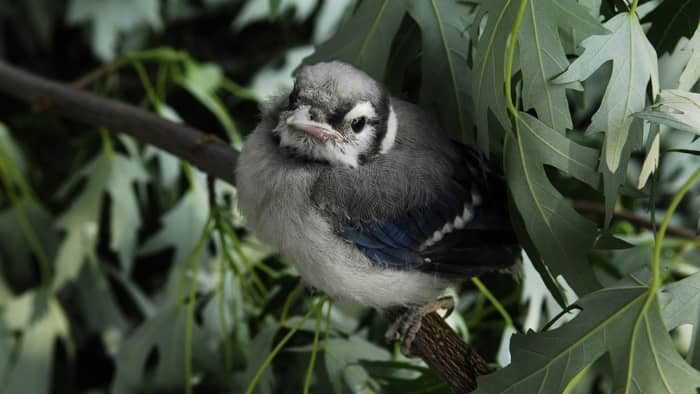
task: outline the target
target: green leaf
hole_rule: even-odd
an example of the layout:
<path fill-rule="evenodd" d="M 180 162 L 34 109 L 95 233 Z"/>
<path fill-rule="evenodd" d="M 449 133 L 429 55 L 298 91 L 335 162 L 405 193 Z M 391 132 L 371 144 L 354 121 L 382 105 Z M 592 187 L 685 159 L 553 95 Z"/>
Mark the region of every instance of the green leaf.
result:
<path fill-rule="evenodd" d="M 222 88 L 223 78 L 223 73 L 218 65 L 210 64 L 199 64 L 191 60 L 185 61 L 185 72 L 183 76 L 177 78 L 177 82 L 191 94 L 215 116 L 226 132 L 233 146 L 239 150 L 242 146 L 242 137 L 228 111 L 217 95 L 217 91 Z"/>
<path fill-rule="evenodd" d="M 476 392 L 523 393 L 537 392 L 544 393 L 563 393 L 570 381 L 588 366 L 606 353 L 612 358 L 613 392 L 628 393 L 695 393 L 695 389 L 700 386 L 700 373 L 687 364 L 677 352 L 661 318 L 658 301 L 654 295 L 649 299 L 649 288 L 634 277 L 610 288 L 602 289 L 584 297 L 577 303 L 582 309 L 581 313 L 572 321 L 557 329 L 545 332 L 514 335 L 511 345 L 513 363 L 502 370 L 478 379 L 479 388 Z"/>
<path fill-rule="evenodd" d="M 593 245 L 597 236 L 596 225 L 579 215 L 553 186 L 547 177 L 544 166 L 552 166 L 594 187 L 599 186 L 600 178 L 594 169 L 597 163 L 597 151 L 576 144 L 530 115 L 521 112 L 518 118 L 519 138 L 516 139 L 508 132 L 505 152 L 505 173 L 516 207 L 522 216 L 527 232 L 544 262 L 549 268 L 553 276 L 562 275 L 578 294 L 585 294 L 599 287 L 585 256 Z"/>
<path fill-rule="evenodd" d="M 612 74 L 600 107 L 593 117 L 588 132 L 605 131 L 605 145 L 603 156 L 607 169 L 613 173 L 618 169 L 622 160 L 622 153 L 626 143 L 632 121 L 630 115 L 644 109 L 647 86 L 650 80 L 654 97 L 659 87 L 656 53 L 652 45 L 647 40 L 636 16 L 625 13 L 620 13 L 606 23 L 605 27 L 610 30 L 610 34 L 590 36 L 580 44 L 585 48 L 583 54 L 571 64 L 567 71 L 554 80 L 555 83 L 568 83 L 585 80 L 607 61 L 612 61 L 613 67 Z"/>
<path fill-rule="evenodd" d="M 577 3 L 581 6 L 592 16 L 595 21 L 595 25 L 590 24 L 590 18 L 586 18 L 582 20 L 580 25 L 574 20 L 566 21 L 570 26 L 560 30 L 561 37 L 566 54 L 573 54 L 577 53 L 576 49 L 581 41 L 591 35 L 604 33 L 605 31 L 600 22 L 601 16 L 600 10 L 602 0 L 577 0 Z M 598 30 L 595 31 L 590 29 Z"/>
<path fill-rule="evenodd" d="M 676 328 L 683 324 L 693 324 L 697 330 L 700 323 L 700 273 L 696 273 L 680 281 L 668 284 L 661 289 L 661 293 L 670 297 L 667 303 L 663 306 L 663 316 L 668 330 Z"/>
<path fill-rule="evenodd" d="M 640 147 L 642 139 L 642 122 L 633 122 L 632 114 L 641 111 L 645 105 L 647 85 L 651 82 L 652 95 L 656 96 L 659 85 L 658 70 L 656 53 L 652 45 L 647 40 L 636 16 L 628 13 L 620 13 L 605 23 L 605 27 L 609 30 L 609 34 L 591 36 L 582 42 L 583 54 L 572 63 L 567 71 L 555 79 L 553 83 L 569 83 L 588 79 L 593 73 L 607 62 L 612 61 L 612 72 L 600 107 L 593 116 L 588 132 L 605 131 L 602 158 L 599 169 L 604 178 L 604 191 L 606 210 L 605 225 L 609 225 L 620 186 L 626 181 L 626 168 L 632 151 Z"/>
<path fill-rule="evenodd" d="M 382 392 L 393 393 L 411 394 L 440 393 L 448 392 L 449 390 L 445 383 L 435 376 L 433 372 L 428 368 L 407 362 L 395 361 L 373 361 L 361 360 L 360 363 L 365 369 L 369 373 L 370 377 L 378 381 L 382 384 Z"/>
<path fill-rule="evenodd" d="M 650 145 L 646 156 L 643 162 L 638 181 L 637 188 L 641 189 L 644 187 L 652 173 L 654 173 L 658 167 L 660 154 L 660 135 L 657 127 L 655 129 L 654 136 Z"/>
<path fill-rule="evenodd" d="M 51 373 L 54 360 L 54 347 L 57 341 L 62 341 L 69 355 L 73 352 L 69 336 L 69 322 L 62 308 L 56 299 L 47 300 L 42 292 L 28 291 L 20 297 L 6 302 L 2 317 L 8 330 L 22 333 L 13 344 L 10 354 L 16 353 L 17 357 L 12 359 L 6 367 L 4 378 L 0 383 L 0 392 L 7 393 L 25 393 L 31 386 L 31 392 L 38 394 L 50 393 L 52 378 Z"/>
<path fill-rule="evenodd" d="M 651 106 L 644 111 L 634 114 L 636 117 L 657 123 L 666 125 L 675 129 L 687 131 L 695 134 L 700 135 L 700 94 L 687 92 L 682 90 L 674 89 L 669 90 L 662 90 L 655 105 Z"/>
<path fill-rule="evenodd" d="M 474 70 L 473 75 L 475 82 L 472 86 L 472 95 L 474 102 L 474 116 L 477 129 L 477 145 L 483 153 L 489 153 L 489 126 L 488 122 L 489 112 L 493 114 L 502 127 L 507 130 L 511 127 L 506 110 L 505 91 L 505 56 L 507 44 L 515 19 L 517 4 L 508 0 L 489 0 L 481 3 L 479 12 L 472 25 L 472 37 L 479 37 L 474 56 Z M 486 17 L 485 23 L 481 22 Z M 483 31 L 479 35 L 479 29 Z"/>
<path fill-rule="evenodd" d="M 618 193 L 621 187 L 627 183 L 627 168 L 633 151 L 639 150 L 643 148 L 644 123 L 639 119 L 633 119 L 628 135 L 622 150 L 620 164 L 615 171 L 610 171 L 603 159 L 599 164 L 598 169 L 603 175 L 603 187 L 605 211 L 604 220 L 604 225 L 607 229 L 611 222 L 617 198 Z M 607 149 L 608 140 L 603 142 L 603 152 Z"/>
<path fill-rule="evenodd" d="M 689 58 L 679 78 L 678 88 L 682 90 L 690 91 L 700 78 L 700 27 L 699 25 L 689 42 L 683 47 L 684 51 L 689 53 Z"/>
<path fill-rule="evenodd" d="M 271 20 L 273 20 L 277 17 L 280 5 L 281 0 L 269 0 L 270 15 L 269 16 Z"/>
<path fill-rule="evenodd" d="M 246 386 L 250 382 L 261 367 L 273 347 L 275 336 L 280 326 L 275 325 L 267 325 L 264 329 L 260 330 L 250 343 L 247 350 L 250 350 L 250 357 L 247 361 L 247 367 L 240 375 L 241 380 Z M 271 394 L 275 379 L 272 366 L 269 366 L 263 373 L 262 377 L 258 381 L 256 387 L 256 392 L 263 394 Z M 243 392 L 242 388 L 239 392 Z"/>
<path fill-rule="evenodd" d="M 303 46 L 287 50 L 284 54 L 283 60 L 279 61 L 271 61 L 258 70 L 249 85 L 250 89 L 259 97 L 272 97 L 280 94 L 280 92 L 291 91 L 293 82 L 292 76 L 294 72 L 302 63 L 302 61 L 313 53 L 313 46 Z"/>
<path fill-rule="evenodd" d="M 380 0 L 382 1 L 363 1 L 354 14 L 338 31 L 332 38 L 317 47 L 315 52 L 304 60 L 304 64 L 312 64 L 323 61 L 338 60 L 352 64 L 362 69 L 378 81 L 383 81 L 392 41 L 407 10 L 407 2 L 401 1 Z"/>
<path fill-rule="evenodd" d="M 353 337 L 348 339 L 334 338 L 329 338 L 326 348 L 325 354 L 325 359 L 326 369 L 336 394 L 341 394 L 346 392 L 343 388 L 343 382 L 353 393 L 360 392 L 367 387 L 368 381 L 370 377 L 366 370 L 359 363 L 360 360 L 380 361 L 387 361 L 391 358 L 389 352 L 359 337 Z"/>
<path fill-rule="evenodd" d="M 115 358 L 116 366 L 116 371 L 112 387 L 112 393 L 121 393 L 138 392 L 145 387 L 147 380 L 150 387 L 161 391 L 174 390 L 181 390 L 185 385 L 185 346 L 187 315 L 184 308 L 170 307 L 165 309 L 151 319 L 147 320 L 130 335 Z M 194 323 L 192 341 L 194 374 L 200 374 L 215 370 L 220 361 L 215 349 L 207 340 L 209 335 Z M 157 355 L 157 361 L 151 376 L 147 376 L 147 361 L 154 351 Z"/>
<path fill-rule="evenodd" d="M 527 255 L 525 255 L 523 260 L 523 276 L 521 297 L 520 301 L 522 305 L 527 305 L 527 312 L 522 323 L 522 327 L 524 331 L 535 330 L 539 329 L 545 323 L 562 311 L 562 309 L 545 284 Z M 576 298 L 575 294 L 568 293 L 566 299 L 575 300 Z"/>
<path fill-rule="evenodd" d="M 166 188 L 170 188 L 174 187 L 179 178 L 181 168 L 180 159 L 166 151 L 148 144 L 145 148 L 143 153 L 144 161 L 155 160 L 157 161 L 159 170 L 158 174 L 158 178 L 162 186 Z"/>
<path fill-rule="evenodd" d="M 552 129 L 562 132 L 573 127 L 565 92 L 566 86 L 552 84 L 550 80 L 566 69 L 569 64 L 559 35 L 559 30 L 575 31 L 579 40 L 594 34 L 604 34 L 605 30 L 586 8 L 571 1 L 551 0 L 530 0 L 523 21 L 518 43 L 523 79 L 522 98 L 525 110 L 535 109 L 539 119 Z"/>
<path fill-rule="evenodd" d="M 146 182 L 148 178 L 147 174 L 139 161 L 115 152 L 103 153 L 84 167 L 66 186 L 70 186 L 78 180 L 86 178 L 87 182 L 80 195 L 75 198 L 66 212 L 57 219 L 57 227 L 67 233 L 57 253 L 56 262 L 56 274 L 54 278 L 54 288 L 60 288 L 79 274 L 85 259 L 97 260 L 95 256 L 99 230 L 100 213 L 105 202 L 104 198 L 106 194 L 111 198 L 110 211 L 110 249 L 117 253 L 122 268 L 125 272 L 130 273 L 137 237 L 137 230 L 141 225 L 141 216 L 133 185 L 139 182 Z"/>
<path fill-rule="evenodd" d="M 672 52 L 664 54 L 659 57 L 659 67 L 660 89 L 678 89 L 686 91 L 690 91 L 700 77 L 700 26 L 691 39 L 682 38 L 677 44 Z"/>
<path fill-rule="evenodd" d="M 335 33 L 340 23 L 352 13 L 356 5 L 355 0 L 336 0 L 332 2 L 322 2 L 315 22 L 312 42 L 319 43 L 327 40 Z"/>
<path fill-rule="evenodd" d="M 204 181 L 200 175 L 191 183 L 190 187 L 177 204 L 162 217 L 162 227 L 158 232 L 146 241 L 139 251 L 141 255 L 153 253 L 171 247 L 175 248 L 175 254 L 173 260 L 173 265 L 182 267 L 193 252 L 198 242 L 198 235 L 203 231 L 209 215 L 209 208 L 207 191 L 204 186 Z"/>
<path fill-rule="evenodd" d="M 92 48 L 95 54 L 103 60 L 111 59 L 115 57 L 119 35 L 133 31 L 137 27 L 148 26 L 159 29 L 161 25 L 159 1 L 155 0 L 103 0 L 99 1 L 89 0 L 70 0 L 66 17 L 68 22 L 74 24 L 87 23 L 91 24 L 93 32 L 92 37 Z"/>
<path fill-rule="evenodd" d="M 8 368 L 10 364 L 12 357 L 11 351 L 15 341 L 12 334 L 6 327 L 1 315 L 0 316 L 0 382 L 5 382 Z M 0 387 L 3 384 L 0 383 Z"/>
<path fill-rule="evenodd" d="M 700 21 L 700 7 L 698 7 L 697 0 L 663 0 L 654 10 L 643 18 L 642 23 L 651 22 L 651 27 L 648 32 L 648 37 L 660 53 L 671 52 L 682 37 L 690 37 L 698 27 L 698 21 Z"/>
<path fill-rule="evenodd" d="M 23 197 L 16 205 L 0 212 L 0 259 L 2 267 L 0 271 L 5 274 L 9 282 L 20 287 L 34 282 L 35 270 L 35 265 L 33 261 L 33 252 L 24 231 L 16 231 L 21 228 L 18 211 L 23 212 L 43 249 L 49 258 L 54 255 L 58 241 L 57 235 L 52 227 L 53 219 L 47 210 L 28 198 Z"/>
<path fill-rule="evenodd" d="M 317 5 L 318 0 L 260 0 L 258 1 L 246 1 L 242 8 L 238 13 L 232 25 L 233 29 L 238 31 L 253 23 L 263 21 L 274 20 L 281 15 L 293 10 L 293 21 L 301 23 L 309 18 Z"/>
<path fill-rule="evenodd" d="M 91 331 L 100 333 L 104 335 L 110 332 L 114 335 L 121 335 L 129 326 L 128 322 L 122 311 L 119 303 L 112 290 L 107 278 L 101 270 L 98 262 L 88 260 L 87 264 L 84 264 L 76 283 L 76 290 L 79 301 L 77 305 L 83 314 L 85 327 Z"/>
<path fill-rule="evenodd" d="M 27 170 L 27 164 L 22 151 L 13 138 L 6 126 L 0 121 L 0 148 L 7 154 L 12 166 L 17 169 L 17 172 L 21 174 L 26 174 Z"/>
<path fill-rule="evenodd" d="M 471 71 L 467 63 L 469 43 L 469 38 L 466 33 L 470 17 L 468 7 L 458 4 L 451 0 L 435 0 L 427 1 L 419 0 L 411 2 L 409 13 L 421 28 L 422 40 L 422 66 L 421 103 L 424 108 L 429 108 L 437 114 L 444 128 L 454 138 L 470 145 L 474 145 L 473 127 L 470 115 L 471 101 L 469 95 L 471 88 Z"/>
<path fill-rule="evenodd" d="M 512 198 L 509 198 L 509 212 L 511 212 L 511 219 L 514 230 L 519 242 L 525 253 L 524 259 L 529 259 L 535 269 L 543 281 L 549 293 L 553 296 L 560 308 L 565 308 L 570 302 L 565 298 L 560 285 L 554 277 L 549 269 L 545 264 L 532 239 L 525 227 L 522 216 L 518 211 Z"/>

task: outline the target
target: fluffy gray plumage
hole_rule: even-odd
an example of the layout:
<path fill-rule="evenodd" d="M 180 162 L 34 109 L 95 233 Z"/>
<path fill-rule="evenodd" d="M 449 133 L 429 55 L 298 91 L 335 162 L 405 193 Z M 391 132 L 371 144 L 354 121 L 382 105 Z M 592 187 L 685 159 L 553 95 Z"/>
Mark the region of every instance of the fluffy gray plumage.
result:
<path fill-rule="evenodd" d="M 384 266 L 369 258 L 356 245 L 337 234 L 340 226 L 361 226 L 365 223 L 374 223 L 422 208 L 441 197 L 435 194 L 454 180 L 454 173 L 466 171 L 475 181 L 465 187 L 478 195 L 487 192 L 478 189 L 479 171 L 463 160 L 463 152 L 435 127 L 436 123 L 417 106 L 387 95 L 381 86 L 363 72 L 343 63 L 333 62 L 303 67 L 298 73 L 294 89 L 290 94 L 275 98 L 263 108 L 262 121 L 248 139 L 239 160 L 237 175 L 239 206 L 251 229 L 265 242 L 277 248 L 298 270 L 305 282 L 334 296 L 379 308 L 401 305 L 417 305 L 432 301 L 448 284 L 446 277 L 423 271 Z M 345 138 L 341 141 L 320 142 L 288 127 L 284 120 L 299 106 L 307 106 L 313 120 L 330 124 Z M 369 102 L 375 115 L 367 119 L 368 126 L 359 133 L 352 133 L 351 120 L 340 117 L 359 102 Z M 358 165 L 354 166 L 346 160 L 334 161 L 331 156 L 339 152 L 357 154 Z M 392 137 L 392 110 L 397 121 L 393 145 L 384 140 Z M 506 264 L 496 262 L 495 269 Z"/>

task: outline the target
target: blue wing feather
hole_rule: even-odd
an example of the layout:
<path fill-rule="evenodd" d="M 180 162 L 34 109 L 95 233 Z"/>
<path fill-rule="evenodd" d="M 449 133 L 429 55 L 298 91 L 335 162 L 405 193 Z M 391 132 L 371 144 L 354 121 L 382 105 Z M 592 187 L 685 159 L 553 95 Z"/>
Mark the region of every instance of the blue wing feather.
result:
<path fill-rule="evenodd" d="M 465 206 L 472 206 L 470 189 L 452 180 L 427 206 L 407 212 L 400 216 L 376 222 L 340 228 L 338 232 L 340 236 L 356 245 L 369 259 L 382 266 L 403 270 L 418 270 L 451 277 L 472 275 L 491 269 L 512 264 L 513 258 L 519 251 L 505 208 L 505 202 L 500 199 L 484 201 L 480 206 L 470 208 L 475 212 L 473 218 L 465 224 L 464 228 L 447 234 L 442 240 L 428 247 L 420 247 L 447 223 L 452 223 L 456 217 L 462 214 Z"/>

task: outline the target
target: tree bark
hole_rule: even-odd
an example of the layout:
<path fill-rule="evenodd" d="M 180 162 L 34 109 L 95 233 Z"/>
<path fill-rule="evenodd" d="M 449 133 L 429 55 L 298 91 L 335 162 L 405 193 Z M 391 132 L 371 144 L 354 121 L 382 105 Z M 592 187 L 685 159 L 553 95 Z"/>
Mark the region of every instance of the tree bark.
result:
<path fill-rule="evenodd" d="M 171 122 L 132 105 L 79 90 L 73 87 L 37 76 L 0 61 L 0 92 L 29 103 L 35 111 L 55 112 L 73 120 L 99 127 L 105 127 L 111 131 L 127 134 L 140 141 L 162 149 L 193 164 L 205 173 L 235 185 L 235 171 L 238 153 L 226 143 L 215 136 L 182 124 Z M 412 349 L 414 354 L 424 360 L 447 384 L 454 393 L 464 393 L 476 389 L 476 377 L 489 371 L 483 358 L 463 341 L 435 312 L 423 317 L 421 328 L 416 337 Z"/>
<path fill-rule="evenodd" d="M 489 368 L 485 360 L 471 347 L 462 340 L 445 322 L 437 313 L 433 312 L 423 317 L 420 328 L 411 346 L 411 352 L 422 359 L 450 388 L 453 393 L 458 394 L 471 392 L 477 388 L 476 378 L 489 372 Z M 387 311 L 385 317 L 390 321 L 394 321 L 399 315 L 401 311 Z"/>

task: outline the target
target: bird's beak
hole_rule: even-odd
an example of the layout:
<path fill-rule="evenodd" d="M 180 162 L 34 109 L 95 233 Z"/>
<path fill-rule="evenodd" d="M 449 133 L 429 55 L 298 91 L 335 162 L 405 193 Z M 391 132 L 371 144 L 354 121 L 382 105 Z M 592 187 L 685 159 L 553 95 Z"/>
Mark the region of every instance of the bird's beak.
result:
<path fill-rule="evenodd" d="M 289 126 L 304 132 L 311 137 L 324 142 L 331 140 L 342 140 L 344 136 L 326 123 L 317 122 L 310 119 L 309 107 L 304 106 L 295 110 L 291 116 L 287 118 L 286 123 Z"/>

